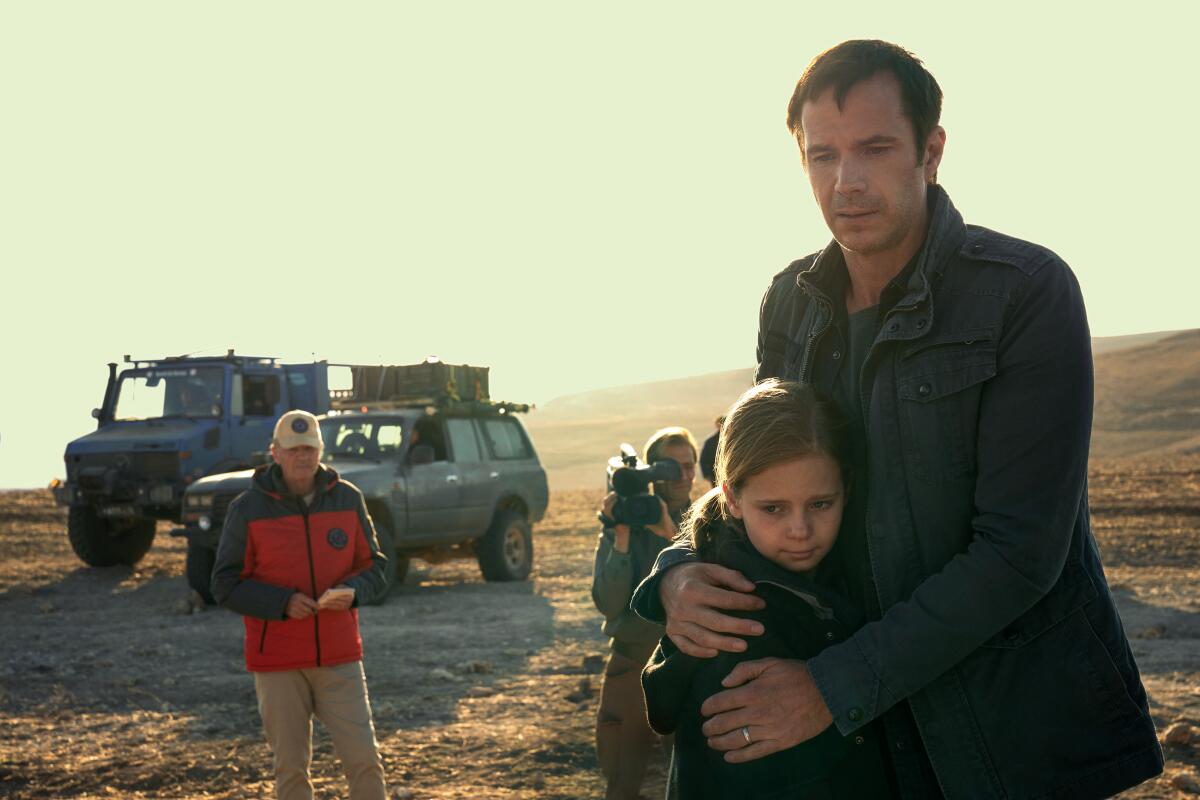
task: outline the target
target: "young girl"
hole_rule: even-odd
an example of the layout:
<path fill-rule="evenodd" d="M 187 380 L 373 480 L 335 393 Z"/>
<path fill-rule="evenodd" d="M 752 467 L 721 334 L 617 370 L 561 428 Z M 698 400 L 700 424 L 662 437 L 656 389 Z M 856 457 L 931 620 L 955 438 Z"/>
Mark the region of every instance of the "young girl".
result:
<path fill-rule="evenodd" d="M 832 725 L 818 736 L 791 748 L 751 762 L 732 764 L 707 745 L 699 709 L 707 698 L 725 688 L 720 684 L 738 662 L 771 657 L 805 660 L 848 636 L 864 620 L 834 589 L 837 574 L 829 557 L 835 545 L 848 487 L 842 467 L 841 427 L 835 411 L 807 386 L 773 379 L 751 388 L 734 404 L 721 430 L 716 467 L 717 487 L 706 494 L 686 517 L 680 534 L 703 560 L 736 569 L 756 585 L 756 593 L 767 602 L 764 609 L 743 614 L 764 624 L 764 635 L 747 638 L 747 650 L 702 660 L 683 654 L 664 636 L 642 676 L 650 725 L 660 733 L 676 733 L 668 798 L 885 798 L 891 795 L 879 737 L 870 725 L 844 739 Z"/>

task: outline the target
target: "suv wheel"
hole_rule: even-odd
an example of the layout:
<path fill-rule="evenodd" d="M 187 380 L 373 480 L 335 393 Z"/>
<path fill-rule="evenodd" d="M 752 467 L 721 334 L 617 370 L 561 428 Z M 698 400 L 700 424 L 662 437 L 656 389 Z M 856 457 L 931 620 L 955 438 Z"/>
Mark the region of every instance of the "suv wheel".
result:
<path fill-rule="evenodd" d="M 475 549 L 482 574 L 487 581 L 512 581 L 525 580 L 530 574 L 533 558 L 533 545 L 530 525 L 523 514 L 512 510 L 498 512 L 487 532 L 476 542 Z"/>
<path fill-rule="evenodd" d="M 156 524 L 153 519 L 137 519 L 119 522 L 107 520 L 99 516 L 91 506 L 71 506 L 68 515 L 68 537 L 74 551 L 80 559 L 91 566 L 102 567 L 117 565 L 132 565 L 138 562 L 150 548 L 155 534 Z"/>
<path fill-rule="evenodd" d="M 211 577 L 215 561 L 215 550 L 189 541 L 186 554 L 185 571 L 187 582 L 190 588 L 199 594 L 206 604 L 215 605 L 215 600 L 211 592 Z"/>

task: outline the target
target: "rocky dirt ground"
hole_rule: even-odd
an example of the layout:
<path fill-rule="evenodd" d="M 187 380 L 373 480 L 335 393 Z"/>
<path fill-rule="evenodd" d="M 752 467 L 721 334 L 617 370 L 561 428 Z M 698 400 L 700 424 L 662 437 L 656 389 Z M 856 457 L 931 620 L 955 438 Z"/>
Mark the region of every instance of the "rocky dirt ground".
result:
<path fill-rule="evenodd" d="M 65 541 L 65 516 L 44 492 L 0 492 L 0 798 L 269 798 L 269 754 L 261 739 L 251 680 L 243 670 L 238 617 L 191 605 L 183 578 L 183 542 L 161 535 L 148 557 L 135 568 L 90 569 L 79 564 Z M 473 562 L 415 563 L 407 581 L 382 606 L 362 610 L 368 679 L 385 766 L 397 798 L 592 798 L 602 791 L 592 747 L 592 729 L 604 644 L 588 592 L 598 492 L 555 493 L 546 519 L 535 530 L 537 561 L 532 581 L 518 584 L 484 584 Z M 1200 456 L 1169 461 L 1096 464 L 1092 473 L 1093 520 L 1111 583 L 1145 677 L 1156 721 L 1164 733 L 1173 723 L 1200 724 Z M 1123 796 L 1130 798 L 1175 798 L 1200 794 L 1200 735 L 1189 742 L 1189 728 L 1176 727 L 1167 746 L 1168 774 Z M 314 769 L 320 798 L 346 796 L 327 736 L 318 730 Z M 644 794 L 661 797 L 661 761 Z"/>

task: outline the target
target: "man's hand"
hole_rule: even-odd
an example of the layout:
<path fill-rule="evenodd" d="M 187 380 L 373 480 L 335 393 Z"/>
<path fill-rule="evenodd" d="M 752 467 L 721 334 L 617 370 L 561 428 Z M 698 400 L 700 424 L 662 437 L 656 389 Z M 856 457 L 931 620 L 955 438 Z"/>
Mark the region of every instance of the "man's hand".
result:
<path fill-rule="evenodd" d="M 677 530 L 665 501 L 659 498 L 659 502 L 661 507 L 661 513 L 659 522 L 644 527 L 648 530 L 656 535 L 669 541 L 673 541 L 677 533 Z"/>
<path fill-rule="evenodd" d="M 629 550 L 630 534 L 630 529 L 628 525 L 624 524 L 618 524 L 612 527 L 614 534 L 614 551 L 621 553 L 627 553 Z M 610 492 L 605 496 L 602 506 L 602 512 L 605 517 L 612 517 L 618 495 L 614 492 Z"/>
<path fill-rule="evenodd" d="M 738 664 L 722 682 L 726 689 L 710 697 L 701 707 L 701 714 L 710 718 L 701 726 L 710 747 L 719 751 L 726 751 L 725 760 L 731 763 L 742 763 L 784 750 L 816 736 L 832 724 L 832 716 L 804 661 L 767 658 Z M 748 731 L 750 742 L 743 733 L 743 726 Z"/>
<path fill-rule="evenodd" d="M 752 594 L 755 585 L 736 571 L 715 564 L 691 563 L 669 568 L 660 580 L 660 596 L 666 615 L 666 633 L 679 649 L 687 655 L 704 658 L 715 657 L 719 651 L 742 652 L 747 646 L 742 639 L 723 635 L 757 636 L 763 633 L 762 625 L 756 621 L 733 617 L 720 612 L 726 610 L 754 610 L 764 607 L 764 600 Z"/>
<path fill-rule="evenodd" d="M 355 598 L 355 591 L 344 583 L 335 586 L 325 592 L 317 601 L 318 609 L 327 611 L 345 611 L 351 607 Z"/>
<path fill-rule="evenodd" d="M 288 618 L 296 620 L 304 619 L 318 612 L 318 606 L 316 601 L 301 592 L 297 591 L 292 594 L 288 600 L 285 613 Z"/>

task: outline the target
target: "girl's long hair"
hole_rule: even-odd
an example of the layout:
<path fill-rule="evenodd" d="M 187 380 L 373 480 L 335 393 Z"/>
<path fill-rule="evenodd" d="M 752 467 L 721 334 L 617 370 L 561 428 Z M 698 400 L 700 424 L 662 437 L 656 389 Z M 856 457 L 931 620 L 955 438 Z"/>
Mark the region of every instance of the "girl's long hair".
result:
<path fill-rule="evenodd" d="M 816 454 L 829 456 L 841 466 L 844 485 L 849 483 L 845 455 L 845 426 L 840 415 L 831 403 L 823 399 L 809 386 L 777 379 L 768 379 L 746 391 L 730 409 L 721 428 L 715 467 L 716 486 L 693 504 L 685 516 L 679 537 L 690 544 L 703 561 L 717 561 L 723 545 L 745 534 L 743 524 L 729 513 L 721 484 L 727 484 L 735 496 L 739 496 L 749 478 L 777 464 Z"/>

